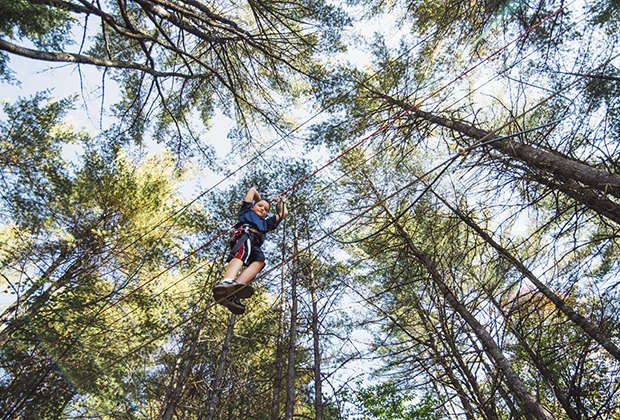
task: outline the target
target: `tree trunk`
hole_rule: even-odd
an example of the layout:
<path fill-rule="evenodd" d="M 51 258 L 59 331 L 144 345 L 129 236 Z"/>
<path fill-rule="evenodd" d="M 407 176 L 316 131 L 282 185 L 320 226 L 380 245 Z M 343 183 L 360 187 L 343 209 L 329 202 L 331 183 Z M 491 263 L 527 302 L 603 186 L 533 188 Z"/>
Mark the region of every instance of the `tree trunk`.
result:
<path fill-rule="evenodd" d="M 231 314 L 224 343 L 222 349 L 214 377 L 211 383 L 211 393 L 206 412 L 205 420 L 211 420 L 215 418 L 216 411 L 220 395 L 226 366 L 234 329 L 236 318 L 236 314 Z"/>
<path fill-rule="evenodd" d="M 178 375 L 173 374 L 170 383 L 166 396 L 166 400 L 162 408 L 162 412 L 161 416 L 162 420 L 171 420 L 175 412 L 177 404 L 180 399 L 187 379 L 193 366 L 199 339 L 205 323 L 206 317 L 206 311 L 202 315 L 199 323 L 193 331 L 188 336 L 183 346 L 188 348 L 181 357 L 177 365 L 180 371 Z"/>
<path fill-rule="evenodd" d="M 497 368 L 503 373 L 507 386 L 519 401 L 526 414 L 530 414 L 539 419 L 552 419 L 550 413 L 542 407 L 539 403 L 530 393 L 526 386 L 492 337 L 465 306 L 461 304 L 454 294 L 445 283 L 441 275 L 429 256 L 417 247 L 408 233 L 387 207 L 380 194 L 374 186 L 370 183 L 377 200 L 391 220 L 411 253 L 425 268 L 431 276 L 433 282 L 454 311 L 462 317 L 483 344 L 487 353 L 495 363 Z"/>
<path fill-rule="evenodd" d="M 551 388 L 558 401 L 568 416 L 572 420 L 579 420 L 581 417 L 570 404 L 568 397 L 561 388 L 553 373 L 548 369 L 546 364 L 531 347 L 525 338 L 515 327 L 510 319 L 505 313 L 502 307 L 487 289 L 483 288 L 489 299 L 493 305 L 502 315 L 508 328 L 516 338 L 520 345 L 525 351 L 544 380 Z"/>
<path fill-rule="evenodd" d="M 429 342 L 427 348 L 432 358 L 437 361 L 442 368 L 456 392 L 460 400 L 467 419 L 475 419 L 475 410 L 471 403 L 470 392 L 463 387 L 465 381 L 457 377 L 452 366 L 448 363 L 448 359 L 440 350 L 435 337 L 441 337 L 430 319 L 427 311 L 420 303 L 417 297 L 414 300 L 414 305 L 424 328 L 427 332 Z"/>
<path fill-rule="evenodd" d="M 321 371 L 321 352 L 320 345 L 319 324 L 318 305 L 316 293 L 317 286 L 316 285 L 312 264 L 310 262 L 309 272 L 311 283 L 310 288 L 312 304 L 312 332 L 313 336 L 314 372 L 315 398 L 315 420 L 322 420 L 323 416 L 322 386 Z"/>
<path fill-rule="evenodd" d="M 595 168 L 587 164 L 568 157 L 556 152 L 541 149 L 510 139 L 507 139 L 492 143 L 488 146 L 504 154 L 520 161 L 529 167 L 548 173 L 560 179 L 570 179 L 591 187 L 605 194 L 620 198 L 620 175 Z M 491 140 L 498 137 L 487 131 L 462 122 L 449 119 L 416 109 L 411 114 L 430 122 L 456 131 L 477 140 Z"/>
<path fill-rule="evenodd" d="M 7 325 L 5 329 L 0 332 L 0 344 L 6 342 L 13 333 L 20 327 L 30 322 L 29 318 L 34 317 L 43 306 L 47 304 L 56 291 L 62 288 L 73 279 L 83 273 L 82 270 L 85 270 L 80 259 L 75 259 L 60 277 L 39 295 L 34 298 L 32 303 L 20 314 L 20 319 Z M 34 294 L 37 290 L 41 288 L 42 284 L 38 284 L 31 294 Z M 45 271 L 51 273 L 50 269 L 55 269 L 56 267 L 51 267 Z M 13 310 L 14 311 L 18 308 L 15 306 Z M 40 280 L 44 280 L 43 276 Z"/>
<path fill-rule="evenodd" d="M 595 340 L 615 358 L 620 362 L 620 349 L 596 326 L 569 306 L 558 296 L 538 279 L 529 269 L 507 250 L 498 243 L 486 232 L 468 216 L 452 206 L 442 197 L 433 191 L 436 197 L 457 216 L 477 233 L 503 257 L 510 262 L 513 266 L 533 283 L 543 295 L 547 297 L 565 316 L 578 326 L 593 339 Z"/>
<path fill-rule="evenodd" d="M 299 269 L 298 243 L 297 226 L 294 222 L 293 231 L 293 269 L 291 273 L 291 313 L 289 331 L 288 361 L 287 372 L 286 404 L 285 417 L 286 420 L 292 420 L 294 415 L 295 391 L 296 363 L 296 346 L 297 324 L 297 273 Z"/>
<path fill-rule="evenodd" d="M 6 308 L 0 316 L 0 324 L 5 323 L 12 312 L 17 312 L 21 303 L 26 300 L 41 288 L 53 273 L 64 261 L 68 253 L 64 246 L 60 253 L 35 283 L 25 292 L 21 295 L 17 296 L 17 299 L 10 305 Z"/>
<path fill-rule="evenodd" d="M 442 316 L 440 325 L 443 331 L 443 335 L 437 335 L 446 337 L 445 344 L 448 348 L 452 358 L 465 378 L 467 383 L 470 385 L 472 397 L 471 399 L 475 401 L 481 413 L 486 419 L 493 420 L 497 420 L 498 416 L 491 404 L 492 398 L 485 396 L 480 388 L 476 375 L 470 368 L 464 360 L 456 344 L 451 331 L 449 331 L 448 324 L 449 321 L 445 319 L 445 316 Z"/>
<path fill-rule="evenodd" d="M 280 400 L 282 384 L 283 362 L 283 355 L 285 316 L 286 302 L 285 261 L 286 239 L 285 235 L 286 231 L 286 220 L 283 221 L 282 255 L 281 274 L 280 316 L 276 340 L 275 371 L 271 409 L 270 420 L 278 420 L 280 417 Z"/>
<path fill-rule="evenodd" d="M 530 168 L 550 174 L 553 178 L 571 180 L 593 188 L 604 194 L 608 194 L 620 199 L 620 175 L 595 168 L 586 163 L 571 158 L 554 151 L 545 150 L 528 145 L 512 139 L 505 139 L 500 141 L 490 143 L 488 147 L 492 148 L 509 157 L 518 160 Z M 466 123 L 439 116 L 419 109 L 403 101 L 383 95 L 384 99 L 395 105 L 407 110 L 408 114 L 437 125 L 447 128 L 474 139 L 488 141 L 499 137 L 491 131 L 487 131 Z"/>
<path fill-rule="evenodd" d="M 578 183 L 572 180 L 568 180 L 564 179 L 559 181 L 555 179 L 550 179 L 537 173 L 528 171 L 528 176 L 534 181 L 541 184 L 561 192 L 569 197 L 600 215 L 607 218 L 620 225 L 620 206 L 614 202 L 606 198 L 605 195 L 595 190 L 585 188 Z"/>
<path fill-rule="evenodd" d="M 418 297 L 414 298 L 414 308 L 420 317 L 422 326 L 426 332 L 427 336 L 427 342 L 420 339 L 418 334 L 412 333 L 393 316 L 379 306 L 354 289 L 355 293 L 369 305 L 373 306 L 374 308 L 398 327 L 413 342 L 423 345 L 429 354 L 420 354 L 412 357 L 419 363 L 421 367 L 429 376 L 433 376 L 429 368 L 423 364 L 430 359 L 439 364 L 443 370 L 438 372 L 447 376 L 458 397 L 461 401 L 467 420 L 476 419 L 475 415 L 476 411 L 471 404 L 469 390 L 463 387 L 465 381 L 461 377 L 457 377 L 452 365 L 450 365 L 447 355 L 441 351 L 435 337 L 439 337 L 438 330 L 434 327 L 432 322 L 428 315 L 428 311 L 421 305 Z M 434 386 L 439 381 L 432 381 Z M 435 393 L 439 394 L 438 388 Z M 449 400 L 452 396 L 446 399 Z"/>

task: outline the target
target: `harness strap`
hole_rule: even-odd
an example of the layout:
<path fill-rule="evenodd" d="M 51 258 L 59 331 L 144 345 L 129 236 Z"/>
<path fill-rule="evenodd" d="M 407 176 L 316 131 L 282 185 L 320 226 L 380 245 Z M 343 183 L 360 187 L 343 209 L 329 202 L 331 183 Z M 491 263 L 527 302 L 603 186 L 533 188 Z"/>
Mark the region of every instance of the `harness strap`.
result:
<path fill-rule="evenodd" d="M 248 224 L 243 223 L 245 224 L 240 224 L 236 226 L 235 236 L 240 235 L 241 232 L 250 233 L 250 232 L 258 235 L 261 237 L 263 236 L 262 232 Z"/>

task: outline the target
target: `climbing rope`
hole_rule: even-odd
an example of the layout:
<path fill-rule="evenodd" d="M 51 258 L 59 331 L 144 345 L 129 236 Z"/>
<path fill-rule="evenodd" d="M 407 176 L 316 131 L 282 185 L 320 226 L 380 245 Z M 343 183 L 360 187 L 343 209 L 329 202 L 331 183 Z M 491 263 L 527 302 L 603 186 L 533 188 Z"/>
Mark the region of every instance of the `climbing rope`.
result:
<path fill-rule="evenodd" d="M 286 196 L 302 184 L 339 160 L 350 152 L 393 125 L 405 115 L 419 107 L 421 103 L 437 94 L 499 53 L 513 43 L 519 40 L 550 19 L 562 12 L 562 7 L 496 51 L 474 66 L 465 71 L 440 88 L 434 91 L 410 108 L 403 111 L 393 118 L 385 122 L 377 129 L 367 136 L 361 139 L 348 148 L 308 175 L 298 181 L 278 195 Z M 107 298 L 102 306 L 79 331 L 76 338 L 67 347 L 56 360 L 60 360 L 64 358 L 86 329 L 98 316 L 121 302 L 172 269 L 211 244 L 230 230 L 225 228 L 199 247 L 191 251 L 187 255 L 170 265 L 153 277 L 139 285 L 136 289 L 118 299 L 110 304 L 111 299 L 128 284 L 129 280 L 125 281 L 125 285 Z M 54 367 L 56 363 L 52 363 L 31 389 L 30 393 L 12 407 L 8 414 L 10 416 L 16 413 Z M 208 192 L 204 192 L 185 206 L 153 228 L 153 230 L 187 208 Z M 344 224 L 335 229 L 340 229 L 356 220 L 366 212 L 352 218 Z M 229 175 L 230 176 L 239 171 L 250 163 L 250 161 Z M 307 246 L 309 247 L 329 236 L 329 234 Z M 266 151 L 284 139 L 282 138 L 264 151 Z M 186 323 L 187 319 L 174 327 L 175 328 Z M 207 191 L 210 191 L 222 182 L 222 181 Z M 137 271 L 129 277 L 133 279 Z M 71 333 L 67 333 L 59 341 Z M 336 231 L 332 230 L 330 234 Z"/>

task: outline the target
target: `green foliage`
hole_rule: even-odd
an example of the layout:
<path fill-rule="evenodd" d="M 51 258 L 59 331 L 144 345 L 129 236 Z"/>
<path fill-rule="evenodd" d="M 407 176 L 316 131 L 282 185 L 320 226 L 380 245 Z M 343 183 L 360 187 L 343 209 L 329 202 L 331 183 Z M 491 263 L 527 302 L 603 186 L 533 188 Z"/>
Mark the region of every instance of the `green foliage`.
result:
<path fill-rule="evenodd" d="M 9 67 L 9 57 L 6 53 L 0 52 L 0 81 L 4 81 L 8 83 L 15 83 L 16 81 L 14 74 Z"/>
<path fill-rule="evenodd" d="M 525 384 L 558 418 L 566 414 L 558 402 L 560 390 L 583 418 L 617 413 L 618 364 L 524 280 L 523 274 L 450 211 L 416 178 L 459 149 L 477 141 L 456 128 L 461 124 L 512 132 L 562 118 L 554 127 L 517 136 L 514 140 L 613 174 L 618 172 L 617 121 L 617 1 L 598 1 L 566 10 L 461 78 L 453 78 L 527 28 L 538 23 L 561 3 L 536 1 L 410 2 L 370 2 L 372 13 L 393 13 L 404 30 L 398 48 L 379 34 L 369 41 L 370 68 L 328 67 L 342 50 L 340 30 L 351 22 L 342 11 L 317 0 L 298 2 L 200 3 L 201 10 L 146 9 L 147 3 L 109 3 L 105 7 L 115 24 L 96 25 L 94 12 L 88 18 L 94 42 L 81 51 L 93 57 L 150 65 L 153 74 L 123 68 L 105 73 L 121 84 L 124 97 L 113 109 L 118 125 L 95 139 L 62 123 L 74 100 L 50 100 L 46 94 L 5 106 L 6 120 L 1 122 L 0 167 L 3 182 L 0 251 L 2 285 L 21 299 L 2 314 L 0 361 L 0 411 L 26 418 L 93 417 L 154 418 L 183 373 L 177 417 L 198 419 L 219 392 L 216 418 L 269 418 L 278 344 L 286 344 L 284 315 L 279 304 L 281 260 L 286 280 L 296 276 L 299 297 L 295 415 L 314 416 L 311 291 L 317 293 L 324 376 L 338 379 L 338 370 L 356 357 L 356 326 L 372 337 L 365 345 L 377 377 L 400 378 L 358 391 L 359 415 L 369 419 L 424 419 L 464 415 L 488 418 L 517 417 L 519 408 L 495 362 L 433 276 L 438 276 L 464 310 L 469 311 L 502 349 Z M 614 342 L 619 336 L 617 224 L 565 191 L 590 192 L 589 188 L 486 145 L 457 160 L 446 172 L 426 175 L 438 192 L 476 220 L 575 309 L 592 320 Z M 270 151 L 247 167 L 239 182 L 204 199 L 205 210 L 193 206 L 180 213 L 184 162 L 198 157 L 213 168 L 215 156 L 199 135 L 219 110 L 239 121 L 228 139 L 244 145 L 263 124 L 290 129 L 281 111 L 312 91 L 330 113 L 310 131 L 307 146 L 327 146 L 333 156 L 370 133 L 377 134 L 338 161 L 342 175 L 328 185 L 309 175 L 317 165 L 311 160 L 288 160 Z M 230 313 L 210 300 L 209 287 L 219 279 L 225 240 L 176 265 L 189 251 L 223 225 L 230 226 L 249 185 L 270 197 L 303 180 L 288 197 L 292 215 L 265 244 L 268 263 L 245 315 L 237 319 L 222 383 L 214 387 Z M 84 16 L 84 3 L 65 1 L 62 9 L 24 1 L 0 2 L 0 35 L 50 50 L 65 48 L 72 38 L 71 24 Z M 135 158 L 130 144 L 142 144 L 151 127 L 155 138 L 173 151 L 148 158 Z M 346 391 L 333 391 L 324 418 L 340 418 Z M 594 197 L 616 207 L 612 184 Z M 414 256 L 409 240 L 429 259 L 436 273 Z M 371 313 L 352 314 L 346 307 L 353 299 Z M 553 94 L 544 105 L 515 119 L 544 96 Z M 0 54 L 0 74 L 8 77 L 8 56 Z M 65 160 L 68 147 L 79 149 L 79 159 Z M 348 220 L 353 222 L 335 234 L 328 230 Z M 243 160 L 254 151 L 244 147 Z M 399 226 L 386 214 L 397 214 Z"/>
<path fill-rule="evenodd" d="M 68 37 L 73 19 L 67 11 L 47 5 L 38 4 L 25 0 L 0 0 L 0 34 L 5 35 L 10 38 L 27 38 L 40 48 L 61 49 L 67 44 L 72 42 Z"/>
<path fill-rule="evenodd" d="M 8 119 L 0 123 L 0 129 L 7 135 L 0 145 L 0 159 L 2 171 L 15 187 L 5 192 L 11 197 L 6 197 L 10 204 L 7 209 L 18 223 L 36 233 L 54 218 L 54 203 L 59 204 L 57 197 L 66 195 L 68 182 L 67 163 L 62 161 L 61 154 L 63 146 L 84 141 L 85 137 L 79 133 L 75 133 L 61 122 L 73 101 L 69 100 L 49 101 L 43 106 L 48 97 L 44 94 L 39 94 L 30 100 L 20 100 L 14 105 L 7 104 L 3 107 Z M 31 168 L 39 168 L 33 172 Z"/>
<path fill-rule="evenodd" d="M 128 379 L 136 369 L 152 369 L 156 362 L 151 355 L 168 340 L 169 326 L 179 323 L 195 303 L 193 299 L 177 299 L 196 288 L 194 273 L 200 261 L 192 260 L 173 270 L 166 268 L 182 257 L 187 239 L 205 227 L 204 214 L 194 208 L 186 209 L 183 216 L 174 214 L 183 205 L 177 191 L 182 177 L 169 153 L 134 162 L 123 150 L 100 145 L 98 140 L 72 130 L 61 122 L 71 102 L 47 100 L 43 94 L 5 108 L 10 120 L 1 122 L 6 134 L 0 153 L 6 189 L 2 197 L 6 230 L 12 234 L 2 243 L 3 277 L 19 297 L 19 306 L 10 306 L 2 316 L 6 324 L 0 335 L 7 344 L 0 353 L 2 372 L 3 411 L 21 413 L 30 418 L 55 418 L 74 401 L 85 409 L 113 414 L 120 408 L 114 401 L 114 394 L 135 394 L 138 401 L 141 391 Z M 62 150 L 70 143 L 82 147 L 83 153 L 79 161 L 66 162 Z M 147 397 L 147 403 L 158 405 Z"/>
<path fill-rule="evenodd" d="M 370 420 L 436 420 L 442 418 L 437 409 L 438 401 L 430 394 L 425 394 L 419 402 L 414 403 L 414 393 L 399 390 L 396 386 L 394 381 L 389 381 L 371 387 L 359 390 L 356 395 L 357 398 L 361 404 L 363 418 Z"/>
<path fill-rule="evenodd" d="M 616 0 L 600 0 L 587 4 L 590 8 L 591 16 L 590 18 L 594 23 L 607 26 L 610 35 L 617 31 L 617 29 L 620 24 L 620 3 Z"/>

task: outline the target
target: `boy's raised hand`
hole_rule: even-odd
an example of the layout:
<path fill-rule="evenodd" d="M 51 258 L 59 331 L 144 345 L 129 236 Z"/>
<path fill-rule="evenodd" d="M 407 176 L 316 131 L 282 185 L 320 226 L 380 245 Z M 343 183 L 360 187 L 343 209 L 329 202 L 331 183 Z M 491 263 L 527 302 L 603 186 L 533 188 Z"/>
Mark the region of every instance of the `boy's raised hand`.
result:
<path fill-rule="evenodd" d="M 275 203 L 276 203 L 276 214 L 279 220 L 285 218 L 288 214 L 284 201 L 284 198 L 281 196 L 275 196 L 271 201 Z"/>

